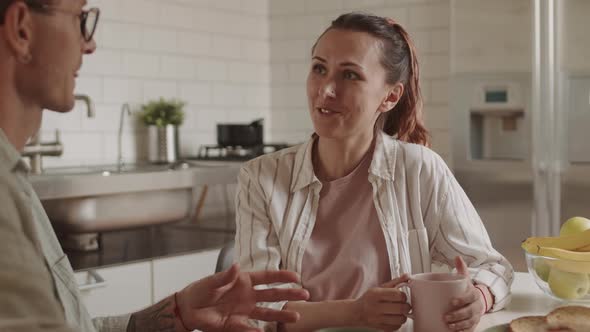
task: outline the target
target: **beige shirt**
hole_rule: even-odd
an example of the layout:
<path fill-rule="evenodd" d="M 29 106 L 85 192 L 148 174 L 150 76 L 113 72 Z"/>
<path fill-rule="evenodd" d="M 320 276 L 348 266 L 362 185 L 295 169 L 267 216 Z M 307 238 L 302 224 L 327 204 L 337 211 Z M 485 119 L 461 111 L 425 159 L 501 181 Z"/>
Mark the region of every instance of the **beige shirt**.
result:
<path fill-rule="evenodd" d="M 370 288 L 379 286 L 391 279 L 389 260 L 385 240 L 373 201 L 371 184 L 367 179 L 372 153 L 372 148 L 351 173 L 339 179 L 322 183 L 316 222 L 303 257 L 301 277 L 302 286 L 310 292 L 310 301 L 320 301 L 358 298 Z"/>
<path fill-rule="evenodd" d="M 5 136 L 4 132 L 0 130 L 0 331 L 81 331 L 85 332 L 104 331 L 125 331 L 129 320 L 129 315 L 118 317 L 91 319 L 81 300 L 72 268 L 67 257 L 63 252 L 40 201 L 27 178 L 29 169 L 19 153 Z"/>
<path fill-rule="evenodd" d="M 493 248 L 483 223 L 466 195 L 440 156 L 423 146 L 401 142 L 381 132 L 376 137 L 375 149 L 367 177 L 372 187 L 372 199 L 385 240 L 391 276 L 395 278 L 405 273 L 418 273 L 431 271 L 432 263 L 439 263 L 454 267 L 454 256 L 461 255 L 466 262 L 473 281 L 487 286 L 496 299 L 492 311 L 502 309 L 510 300 L 510 288 L 513 278 L 513 270 L 511 264 Z M 303 257 L 316 221 L 322 185 L 314 173 L 311 154 L 314 137 L 306 143 L 259 157 L 246 163 L 239 174 L 236 207 L 236 258 L 243 270 L 285 269 L 301 273 Z M 267 307 L 281 309 L 285 302 L 263 303 Z M 276 329 L 276 323 L 260 323 L 270 330 Z M 284 284 L 280 287 L 302 287 L 297 284 Z"/>

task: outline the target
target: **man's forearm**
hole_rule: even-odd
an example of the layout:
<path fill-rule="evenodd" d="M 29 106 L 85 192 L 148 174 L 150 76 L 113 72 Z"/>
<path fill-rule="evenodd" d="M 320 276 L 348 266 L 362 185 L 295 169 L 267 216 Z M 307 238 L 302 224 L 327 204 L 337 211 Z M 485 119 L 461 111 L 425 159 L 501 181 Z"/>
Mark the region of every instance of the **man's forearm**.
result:
<path fill-rule="evenodd" d="M 311 302 L 290 302 L 284 307 L 286 309 L 298 312 L 300 315 L 300 319 L 297 323 L 281 325 L 279 331 L 286 332 L 312 331 L 318 329 L 336 326 L 348 326 L 352 327 L 361 325 L 359 312 L 354 305 L 354 300 L 339 300 L 337 301 Z"/>
<path fill-rule="evenodd" d="M 127 332 L 186 332 L 179 319 L 175 317 L 174 313 L 175 303 L 174 295 L 171 295 L 154 305 L 131 315 L 127 329 Z"/>

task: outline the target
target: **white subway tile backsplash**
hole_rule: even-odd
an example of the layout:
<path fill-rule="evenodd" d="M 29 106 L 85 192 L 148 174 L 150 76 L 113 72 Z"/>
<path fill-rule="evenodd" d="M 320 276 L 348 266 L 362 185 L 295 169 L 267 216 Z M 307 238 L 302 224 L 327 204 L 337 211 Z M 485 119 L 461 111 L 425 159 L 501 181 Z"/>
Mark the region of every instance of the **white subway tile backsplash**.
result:
<path fill-rule="evenodd" d="M 332 20 L 340 14 L 354 9 L 394 18 L 407 28 L 417 41 L 422 66 L 423 82 L 425 86 L 427 121 L 432 122 L 439 139 L 445 139 L 444 119 L 435 110 L 448 110 L 448 96 L 445 92 L 449 73 L 449 0 L 428 1 L 424 0 L 300 0 L 91 0 L 100 5 L 102 16 L 96 36 L 98 48 L 94 54 L 85 57 L 75 92 L 91 95 L 98 111 L 95 119 L 86 119 L 84 106 L 78 104 L 73 112 L 67 114 L 45 113 L 42 129 L 47 140 L 52 139 L 53 129 L 60 128 L 66 136 L 65 148 L 68 152 L 61 158 L 46 158 L 46 165 L 58 166 L 97 163 L 114 163 L 116 159 L 116 141 L 121 105 L 129 101 L 136 110 L 140 103 L 161 97 L 177 97 L 187 102 L 185 122 L 181 130 L 181 148 L 184 153 L 197 154 L 199 145 L 216 143 L 216 124 L 222 122 L 246 122 L 258 117 L 266 118 L 266 141 L 297 143 L 305 141 L 314 130 L 308 114 L 305 87 L 312 45 Z M 129 162 L 146 157 L 145 128 L 134 118 L 124 120 L 124 159 Z M 437 143 L 435 147 L 450 155 L 443 143 Z"/>
<path fill-rule="evenodd" d="M 239 11 L 241 10 L 241 0 L 224 0 L 222 1 L 212 1 L 211 4 L 213 8 L 222 9 L 222 10 Z"/>
<path fill-rule="evenodd" d="M 270 90 L 268 85 L 264 85 L 260 86 L 250 86 L 244 87 L 245 91 L 245 105 L 252 108 L 252 107 L 269 108 L 271 107 L 271 99 Z"/>
<path fill-rule="evenodd" d="M 348 10 L 361 9 L 379 8 L 384 7 L 386 0 L 344 0 L 343 3 L 344 8 Z"/>
<path fill-rule="evenodd" d="M 193 105 L 210 105 L 212 102 L 212 87 L 210 83 L 183 83 L 180 87 L 180 98 L 185 101 Z"/>
<path fill-rule="evenodd" d="M 123 65 L 123 69 L 122 74 L 128 76 L 146 78 L 154 78 L 158 77 L 160 64 L 160 60 L 158 56 L 154 55 L 141 53 L 130 52 L 128 53 L 124 53 L 122 59 Z"/>
<path fill-rule="evenodd" d="M 450 65 L 449 54 L 443 55 L 428 55 L 422 56 L 422 78 L 448 78 L 450 71 Z"/>
<path fill-rule="evenodd" d="M 259 63 L 268 64 L 270 60 L 270 46 L 268 41 L 251 40 L 247 39 L 243 39 L 241 42 L 242 58 L 244 58 Z"/>
<path fill-rule="evenodd" d="M 288 64 L 288 73 L 289 81 L 295 83 L 299 83 L 304 85 L 307 79 L 308 74 L 310 71 L 310 61 L 307 61 L 303 63 L 294 63 Z"/>
<path fill-rule="evenodd" d="M 448 79 L 442 79 L 440 80 L 432 80 L 431 83 L 432 90 L 431 91 L 431 97 L 432 95 L 431 101 L 432 103 L 443 104 L 449 104 L 449 92 L 450 94 L 449 87 L 450 87 Z"/>
<path fill-rule="evenodd" d="M 261 16 L 268 17 L 270 13 L 270 2 L 275 0 L 241 0 L 241 9 L 244 13 L 249 14 L 256 14 Z"/>
<path fill-rule="evenodd" d="M 189 29 L 193 27 L 194 17 L 192 12 L 198 11 L 193 8 L 188 6 L 175 5 L 171 3 L 161 2 L 160 6 L 160 24 L 164 26 Z"/>
<path fill-rule="evenodd" d="M 232 85 L 224 83 L 215 83 L 213 87 L 213 101 L 214 105 L 221 106 L 243 106 L 245 98 L 244 97 L 244 90 L 242 85 Z"/>
<path fill-rule="evenodd" d="M 282 0 L 270 0 L 270 8 L 271 16 L 276 15 L 294 15 L 304 13 L 305 9 L 302 1 Z"/>
<path fill-rule="evenodd" d="M 424 108 L 425 118 L 425 122 L 428 129 L 444 130 L 448 130 L 449 126 L 450 116 L 448 106 L 433 106 L 427 104 Z"/>
<path fill-rule="evenodd" d="M 101 101 L 103 97 L 102 82 L 102 78 L 98 76 L 93 76 L 87 75 L 89 76 L 84 76 L 77 78 L 76 83 L 75 92 L 79 94 L 85 94 L 92 97 L 94 101 Z"/>
<path fill-rule="evenodd" d="M 314 0 L 304 0 L 305 11 L 308 13 L 329 12 L 337 11 L 341 11 L 344 7 L 343 0 L 320 0 L 322 1 Z"/>
<path fill-rule="evenodd" d="M 448 28 L 450 24 L 450 7 L 448 2 L 441 2 L 427 5 L 411 6 L 409 12 L 409 21 L 412 26 L 416 28 Z"/>
<path fill-rule="evenodd" d="M 228 112 L 222 108 L 205 107 L 197 109 L 196 121 L 195 126 L 199 132 L 216 132 L 216 125 L 219 123 L 226 123 L 230 120 L 228 116 Z"/>
<path fill-rule="evenodd" d="M 178 45 L 176 49 L 181 53 L 185 54 L 196 55 L 207 55 L 211 54 L 212 50 L 212 38 L 210 33 L 204 33 L 188 31 L 179 31 L 178 34 Z"/>
<path fill-rule="evenodd" d="M 218 36 L 212 39 L 212 54 L 217 57 L 222 58 L 236 59 L 240 57 L 240 39 L 231 37 Z"/>
<path fill-rule="evenodd" d="M 72 132 L 66 131 L 61 133 L 61 140 L 64 147 L 63 155 L 65 159 L 86 158 L 99 159 L 103 158 L 103 141 L 101 133 L 91 132 Z"/>
<path fill-rule="evenodd" d="M 201 81 L 226 81 L 228 78 L 229 67 L 229 63 L 225 61 L 217 60 L 196 59 L 196 78 Z"/>
<path fill-rule="evenodd" d="M 151 51 L 157 53 L 162 53 L 173 52 L 178 49 L 178 44 L 179 40 L 177 31 L 173 29 L 167 28 L 144 27 L 142 31 L 141 46 L 143 50 Z"/>
<path fill-rule="evenodd" d="M 194 59 L 190 57 L 172 56 L 162 56 L 160 66 L 160 78 L 172 79 L 187 80 L 194 79 L 195 75 L 196 67 Z"/>
<path fill-rule="evenodd" d="M 407 6 L 401 6 L 399 7 L 386 7 L 381 10 L 372 10 L 371 12 L 376 15 L 387 17 L 392 19 L 403 27 L 413 36 L 413 31 L 409 23 L 409 12 L 411 7 Z"/>
<path fill-rule="evenodd" d="M 177 98 L 183 94 L 181 92 L 179 95 L 178 86 L 179 84 L 175 81 L 150 80 L 152 81 L 143 81 L 143 102 L 147 102 L 151 100 L 162 98 L 170 99 L 171 98 Z"/>
<path fill-rule="evenodd" d="M 447 30 L 435 30 L 430 32 L 430 51 L 436 53 L 449 53 L 450 47 L 450 32 Z"/>
<path fill-rule="evenodd" d="M 118 131 L 121 107 L 121 104 L 101 104 L 96 106 L 96 112 L 95 117 L 89 118 L 83 115 L 81 121 L 81 129 L 85 132 L 99 132 L 115 134 Z M 134 127 L 133 121 L 126 117 L 124 120 L 124 127 L 127 132 Z"/>
<path fill-rule="evenodd" d="M 243 108 L 234 108 L 228 111 L 228 116 L 231 123 L 236 123 L 247 124 L 259 119 L 264 118 L 266 114 L 261 110 L 251 110 Z"/>
<path fill-rule="evenodd" d="M 107 103 L 126 103 L 124 102 L 138 103 L 142 101 L 142 84 L 141 80 L 133 79 L 105 78 L 103 81 L 103 86 L 104 96 L 103 101 Z"/>
<path fill-rule="evenodd" d="M 140 25 L 134 24 L 109 22 L 101 22 L 102 44 L 101 46 L 107 48 L 130 49 L 139 49 L 141 44 L 142 36 L 142 30 Z"/>
<path fill-rule="evenodd" d="M 45 110 L 43 112 L 42 126 L 41 128 L 43 132 L 49 132 L 54 133 L 57 128 L 62 132 L 69 130 L 80 128 L 81 124 L 81 117 L 86 116 L 85 109 L 83 108 L 81 103 L 77 103 L 72 111 L 66 113 L 62 113 Z"/>
<path fill-rule="evenodd" d="M 79 78 L 81 78 L 85 75 L 120 75 L 123 69 L 122 62 L 122 57 L 123 53 L 120 51 L 104 49 L 98 48 L 94 54 L 85 56 L 83 59 L 84 63 L 79 71 L 80 75 Z"/>
<path fill-rule="evenodd" d="M 290 82 L 289 81 L 289 73 L 288 66 L 290 65 L 283 63 L 276 63 L 271 65 L 271 80 L 273 84 Z M 275 55 L 271 53 L 271 59 L 273 59 L 277 57 Z"/>

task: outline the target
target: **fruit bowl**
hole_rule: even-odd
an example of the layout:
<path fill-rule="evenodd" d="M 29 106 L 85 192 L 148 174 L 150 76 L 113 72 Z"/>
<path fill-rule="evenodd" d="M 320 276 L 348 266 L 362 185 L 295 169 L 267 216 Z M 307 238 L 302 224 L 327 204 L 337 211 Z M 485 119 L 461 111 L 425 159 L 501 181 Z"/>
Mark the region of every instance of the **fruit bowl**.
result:
<path fill-rule="evenodd" d="M 526 260 L 529 273 L 532 275 L 537 285 L 545 294 L 556 300 L 577 303 L 590 304 L 590 261 L 577 261 L 532 254 L 525 251 Z"/>

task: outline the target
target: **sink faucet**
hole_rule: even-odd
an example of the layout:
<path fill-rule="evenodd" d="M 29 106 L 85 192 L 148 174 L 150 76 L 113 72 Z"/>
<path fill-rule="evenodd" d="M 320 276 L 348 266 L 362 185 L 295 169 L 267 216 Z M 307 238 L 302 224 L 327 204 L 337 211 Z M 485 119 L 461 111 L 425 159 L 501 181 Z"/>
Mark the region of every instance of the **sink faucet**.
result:
<path fill-rule="evenodd" d="M 95 111 L 94 104 L 88 95 L 82 94 L 76 94 L 75 96 L 75 100 L 79 100 L 84 102 L 86 104 L 87 110 L 87 117 L 90 118 L 94 118 L 95 116 Z"/>
<path fill-rule="evenodd" d="M 62 156 L 64 148 L 63 145 L 60 141 L 60 133 L 57 129 L 55 136 L 56 138 L 54 142 L 41 142 L 40 135 L 41 137 L 41 129 L 36 134 L 32 136 L 30 140 L 23 149 L 22 155 L 30 158 L 30 162 L 31 172 L 34 174 L 41 174 L 43 170 L 42 165 L 42 156 Z M 94 105 L 91 99 L 88 95 L 80 94 L 75 94 L 75 100 L 81 100 L 86 104 L 87 110 L 87 116 L 92 119 L 95 115 L 95 110 Z"/>
<path fill-rule="evenodd" d="M 31 172 L 34 174 L 42 174 L 42 156 L 61 156 L 63 152 L 63 146 L 60 141 L 60 133 L 57 129 L 55 135 L 56 138 L 54 142 L 46 142 L 42 143 L 40 139 L 40 130 L 33 136 L 31 138 L 28 144 L 23 149 L 22 155 L 30 158 L 30 162 Z"/>
<path fill-rule="evenodd" d="M 131 112 L 130 107 L 128 103 L 124 103 L 122 106 L 120 115 L 120 119 L 118 135 L 118 146 L 117 169 L 119 172 L 122 171 L 123 166 L 122 145 L 122 137 L 123 129 L 124 117 L 125 113 L 129 116 L 131 116 Z"/>

